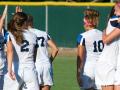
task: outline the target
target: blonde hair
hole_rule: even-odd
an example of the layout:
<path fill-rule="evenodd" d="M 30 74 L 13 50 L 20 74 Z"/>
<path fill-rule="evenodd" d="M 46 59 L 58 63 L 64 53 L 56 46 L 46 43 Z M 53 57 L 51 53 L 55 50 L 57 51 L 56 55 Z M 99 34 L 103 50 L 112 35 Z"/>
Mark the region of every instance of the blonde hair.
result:
<path fill-rule="evenodd" d="M 97 27 L 98 26 L 99 18 L 99 12 L 97 10 L 91 9 L 86 9 L 84 12 L 84 17 L 87 21 L 87 22 L 91 24 L 92 27 Z"/>

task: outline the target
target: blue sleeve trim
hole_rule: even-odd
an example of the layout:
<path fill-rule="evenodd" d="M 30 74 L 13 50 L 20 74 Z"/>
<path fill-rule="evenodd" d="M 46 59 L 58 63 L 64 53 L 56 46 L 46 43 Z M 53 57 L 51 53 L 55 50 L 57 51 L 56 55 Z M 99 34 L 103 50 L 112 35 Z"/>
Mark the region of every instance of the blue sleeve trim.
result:
<path fill-rule="evenodd" d="M 119 17 L 115 15 L 110 18 L 114 19 L 112 18 L 117 18 Z"/>
<path fill-rule="evenodd" d="M 4 43 L 6 44 L 8 42 L 9 32 L 8 34 L 7 30 L 4 29 Z"/>
<path fill-rule="evenodd" d="M 78 35 L 77 40 L 77 46 L 80 45 L 85 46 L 85 37 L 84 39 L 82 35 Z"/>
<path fill-rule="evenodd" d="M 117 27 L 118 23 L 118 20 L 113 20 L 115 21 L 110 21 L 110 22 L 113 27 Z"/>
<path fill-rule="evenodd" d="M 77 45 L 80 44 L 81 40 L 83 36 L 82 35 L 78 35 L 77 40 Z"/>
<path fill-rule="evenodd" d="M 115 26 L 120 29 L 120 23 L 117 24 L 119 25 Z"/>

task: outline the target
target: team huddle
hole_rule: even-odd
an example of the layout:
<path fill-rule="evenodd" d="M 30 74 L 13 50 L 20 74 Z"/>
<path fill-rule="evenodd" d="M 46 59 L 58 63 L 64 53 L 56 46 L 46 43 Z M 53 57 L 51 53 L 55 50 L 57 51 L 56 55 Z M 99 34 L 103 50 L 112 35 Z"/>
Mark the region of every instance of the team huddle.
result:
<path fill-rule="evenodd" d="M 120 2 L 116 2 L 111 11 L 107 25 L 105 29 L 104 31 L 103 29 L 103 33 L 97 29 L 96 28 L 98 24 L 99 20 L 99 12 L 93 9 L 88 9 L 84 11 L 84 27 L 86 31 L 87 32 L 81 33 L 83 34 L 78 35 L 77 42 L 77 80 L 80 87 L 84 90 L 120 90 L 120 77 L 119 79 L 120 71 L 120 31 Z"/>
<path fill-rule="evenodd" d="M 0 90 L 50 90 L 50 89 L 53 84 L 53 77 L 52 62 L 56 56 L 58 52 L 58 48 L 57 47 L 51 38 L 46 32 L 33 28 L 33 17 L 30 15 L 25 14 L 27 13 L 22 12 L 22 10 L 18 5 L 16 8 L 16 12 L 8 24 L 8 28 L 7 32 L 4 28 L 4 22 L 7 11 L 8 6 L 5 6 L 5 8 L 3 14 L 0 19 Z M 48 50 L 48 45 L 51 49 L 51 54 L 49 57 Z"/>
<path fill-rule="evenodd" d="M 22 12 L 22 9 L 18 6 L 17 5 L 15 13 L 12 18 L 8 24 L 7 30 L 5 30 L 4 23 L 5 18 L 7 13 L 7 10 L 8 6 L 5 6 L 3 13 L 0 17 L 0 90 L 50 90 L 50 89 L 53 84 L 53 74 L 52 63 L 58 52 L 58 49 L 56 45 L 51 38 L 46 32 L 33 28 L 33 17 L 30 15 L 25 14 L 27 13 Z M 83 18 L 84 26 L 86 32 L 83 33 L 78 35 L 77 40 L 77 80 L 80 87 L 84 90 L 120 90 L 120 80 L 119 76 L 120 72 L 120 37 L 120 2 L 116 2 L 111 11 L 106 28 L 103 32 L 97 29 L 97 28 L 99 21 L 99 13 L 97 10 L 91 9 L 86 9 L 84 12 L 84 20 Z M 52 48 L 51 49 L 51 55 L 49 55 L 48 51 L 48 47 Z"/>

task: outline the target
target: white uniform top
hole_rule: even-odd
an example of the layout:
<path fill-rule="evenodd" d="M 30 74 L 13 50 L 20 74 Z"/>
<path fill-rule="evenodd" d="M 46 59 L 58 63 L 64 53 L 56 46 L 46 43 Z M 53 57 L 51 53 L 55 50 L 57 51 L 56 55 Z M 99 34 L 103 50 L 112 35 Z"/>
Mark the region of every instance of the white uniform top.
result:
<path fill-rule="evenodd" d="M 116 66 L 118 56 L 119 50 L 118 39 L 115 39 L 114 41 L 109 44 L 105 44 L 104 48 L 101 55 L 100 56 L 100 57 L 96 66 L 97 66 L 96 69 L 96 83 L 102 85 L 112 85 L 116 82 L 114 81 L 115 79 L 115 73 L 117 69 Z M 118 28 L 120 27 L 118 23 L 118 16 L 113 16 L 109 19 L 106 30 L 106 34 L 108 34 L 114 30 L 114 29 L 118 27 Z"/>
<path fill-rule="evenodd" d="M 12 41 L 14 49 L 14 61 L 19 62 L 19 66 L 25 65 L 23 66 L 27 67 L 25 66 L 30 67 L 34 66 L 34 53 L 35 47 L 37 43 L 37 39 L 36 35 L 27 30 L 24 30 L 23 34 L 24 38 L 23 43 L 22 45 L 18 45 L 15 40 L 13 35 L 10 33 L 10 37 Z"/>
<path fill-rule="evenodd" d="M 5 43 L 6 45 L 9 40 L 9 35 L 7 31 L 6 30 L 2 30 L 2 34 L 0 36 L 0 76 L 3 72 L 2 70 L 1 72 L 1 69 L 3 69 L 5 61 L 6 61 L 5 48 Z"/>
<path fill-rule="evenodd" d="M 48 52 L 48 48 L 47 50 L 48 44 L 47 45 L 48 40 L 50 40 L 51 39 L 49 35 L 45 32 L 37 29 L 32 28 L 30 29 L 29 30 L 37 35 L 38 45 L 39 47 L 37 51 L 36 64 L 45 63 L 50 63 Z"/>
<path fill-rule="evenodd" d="M 117 21 L 118 23 L 117 19 L 118 21 L 118 17 L 117 16 L 113 16 L 109 19 L 106 30 L 106 34 L 108 34 L 114 30 L 114 27 L 115 29 L 118 25 Z"/>
<path fill-rule="evenodd" d="M 97 60 L 102 51 L 104 47 L 104 45 L 102 41 L 102 32 L 100 30 L 94 29 L 92 30 L 90 30 L 83 33 L 78 36 L 77 40 L 77 44 L 80 45 L 84 45 L 86 49 L 86 60 Z"/>

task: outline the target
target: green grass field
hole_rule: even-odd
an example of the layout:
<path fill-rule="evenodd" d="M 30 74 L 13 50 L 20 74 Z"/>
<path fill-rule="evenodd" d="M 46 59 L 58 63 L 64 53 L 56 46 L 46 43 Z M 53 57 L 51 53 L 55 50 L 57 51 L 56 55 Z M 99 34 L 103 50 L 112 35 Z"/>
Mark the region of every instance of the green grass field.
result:
<path fill-rule="evenodd" d="M 79 86 L 77 85 L 76 76 L 76 57 L 74 56 L 65 56 L 67 57 L 63 56 L 57 56 L 53 64 L 54 76 L 54 87 L 53 85 L 52 90 L 80 90 Z"/>

